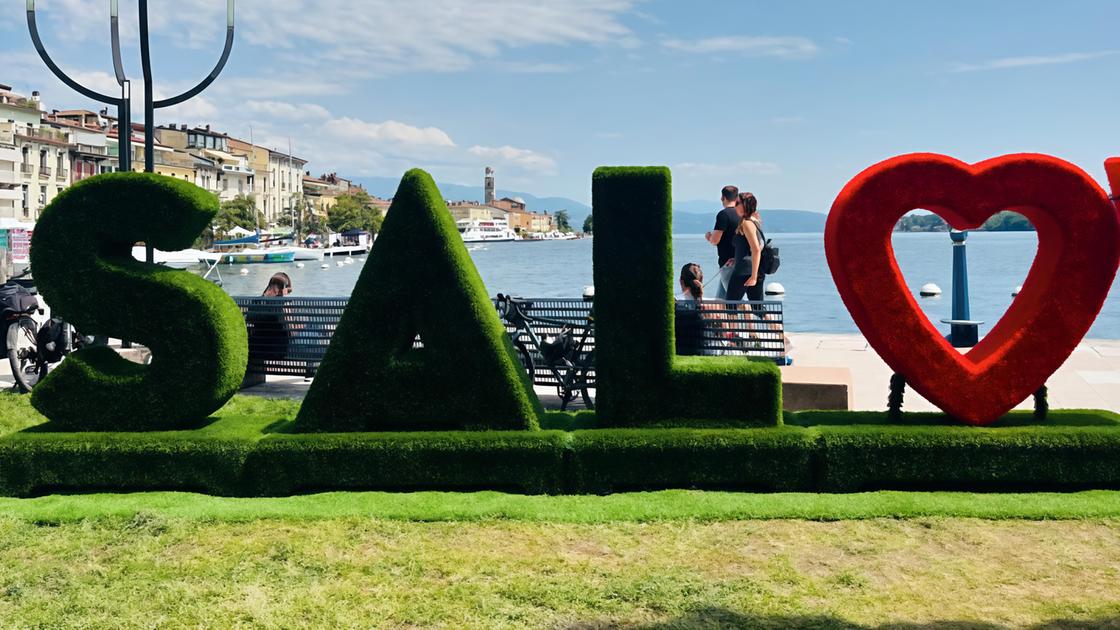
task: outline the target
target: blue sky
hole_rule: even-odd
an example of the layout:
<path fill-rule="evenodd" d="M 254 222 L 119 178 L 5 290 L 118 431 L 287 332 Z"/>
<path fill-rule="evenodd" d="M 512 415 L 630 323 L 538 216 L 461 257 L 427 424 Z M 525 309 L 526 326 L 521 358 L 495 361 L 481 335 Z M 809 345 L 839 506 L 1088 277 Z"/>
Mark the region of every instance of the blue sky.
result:
<path fill-rule="evenodd" d="M 764 207 L 826 210 L 847 180 L 876 161 L 911 151 L 935 151 L 974 161 L 1010 152 L 1039 151 L 1072 161 L 1103 182 L 1103 159 L 1120 152 L 1120 1 L 808 2 L 581 0 L 525 2 L 494 0 L 242 1 L 238 3 L 238 39 L 227 71 L 201 98 L 158 115 L 159 122 L 210 124 L 267 145 L 285 149 L 288 136 L 314 172 L 397 177 L 412 165 L 427 168 L 440 181 L 478 184 L 484 165 L 497 167 L 500 187 L 589 201 L 591 171 L 603 164 L 665 164 L 673 168 L 676 199 L 714 199 L 725 182 L 756 192 Z M 181 90 L 208 72 L 220 49 L 225 9 L 223 0 L 150 0 L 158 97 Z M 42 32 L 53 55 L 68 71 L 103 91 L 114 90 L 108 41 L 108 0 L 38 0 Z M 0 16 L 0 80 L 25 93 L 38 88 L 50 108 L 94 107 L 62 86 L 39 62 L 27 37 L 22 0 L 8 0 L 9 12 Z M 130 74 L 139 88 L 139 62 L 135 39 L 136 0 L 121 0 Z"/>

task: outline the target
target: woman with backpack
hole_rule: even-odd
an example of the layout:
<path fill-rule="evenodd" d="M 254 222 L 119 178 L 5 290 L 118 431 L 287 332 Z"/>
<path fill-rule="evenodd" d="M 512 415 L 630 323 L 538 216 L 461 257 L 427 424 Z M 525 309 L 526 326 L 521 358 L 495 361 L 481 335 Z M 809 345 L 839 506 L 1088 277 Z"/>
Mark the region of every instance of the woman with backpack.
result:
<path fill-rule="evenodd" d="M 735 266 L 728 286 L 727 301 L 743 300 L 744 294 L 749 301 L 760 301 L 764 299 L 764 287 L 765 275 L 761 270 L 762 252 L 765 242 L 765 238 L 761 228 L 761 217 L 758 211 L 756 198 L 751 192 L 740 193 L 736 209 L 741 219 L 736 229 L 733 244 L 735 251 Z"/>

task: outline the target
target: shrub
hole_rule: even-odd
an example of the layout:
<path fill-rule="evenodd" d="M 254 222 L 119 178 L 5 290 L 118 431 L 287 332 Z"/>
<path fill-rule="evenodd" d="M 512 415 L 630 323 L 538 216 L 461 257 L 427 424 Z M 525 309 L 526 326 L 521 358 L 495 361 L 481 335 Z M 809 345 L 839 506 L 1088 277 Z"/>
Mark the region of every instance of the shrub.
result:
<path fill-rule="evenodd" d="M 247 463 L 247 485 L 253 495 L 280 495 L 321 490 L 473 490 L 488 489 L 527 493 L 560 493 L 563 487 L 564 456 L 569 435 L 559 431 L 483 431 L 277 435 L 261 441 Z"/>
<path fill-rule="evenodd" d="M 930 489 L 997 490 L 1035 490 L 1101 488 L 1120 488 L 1120 433 L 1115 426 L 1033 426 L 990 428 L 977 428 L 954 426 L 829 426 L 816 429 L 820 434 L 818 453 L 820 472 L 818 490 L 828 492 L 846 492 L 875 489 L 926 490 Z"/>
<path fill-rule="evenodd" d="M 543 411 L 436 186 L 428 174 L 415 168 L 404 175 L 378 238 L 354 288 L 348 304 L 298 416 L 297 426 L 300 431 L 441 430 L 454 429 L 536 429 Z M 425 344 L 421 350 L 411 348 L 417 334 Z"/>
<path fill-rule="evenodd" d="M 786 491 L 811 490 L 813 482 L 812 462 L 815 439 L 811 431 L 792 427 L 760 429 L 610 429 L 573 432 L 572 437 L 572 455 L 568 491 L 572 493 L 606 493 L 633 490 L 677 488 L 726 489 L 764 491 Z"/>
<path fill-rule="evenodd" d="M 33 389 L 32 403 L 58 430 L 152 430 L 174 428 L 193 423 L 218 409 L 239 389 L 248 359 L 245 323 L 235 302 L 218 287 L 191 273 L 136 261 L 132 256 L 132 245 L 141 240 L 166 251 L 188 248 L 215 215 L 219 206 L 215 196 L 192 184 L 156 174 L 112 173 L 86 179 L 64 190 L 41 214 L 32 240 L 31 263 L 37 285 L 54 312 L 87 333 L 97 333 L 141 343 L 152 349 L 153 361 L 148 367 L 132 363 L 105 346 L 77 350 Z"/>
<path fill-rule="evenodd" d="M 772 425 L 781 423 L 781 376 L 776 364 L 737 357 L 675 357 L 674 352 L 674 308 L 671 239 L 671 186 L 669 169 L 662 167 L 601 167 L 593 174 L 593 199 L 596 233 L 594 252 L 597 402 L 598 419 L 603 426 L 649 425 L 668 421 L 686 424 L 734 422 L 745 425 Z"/>

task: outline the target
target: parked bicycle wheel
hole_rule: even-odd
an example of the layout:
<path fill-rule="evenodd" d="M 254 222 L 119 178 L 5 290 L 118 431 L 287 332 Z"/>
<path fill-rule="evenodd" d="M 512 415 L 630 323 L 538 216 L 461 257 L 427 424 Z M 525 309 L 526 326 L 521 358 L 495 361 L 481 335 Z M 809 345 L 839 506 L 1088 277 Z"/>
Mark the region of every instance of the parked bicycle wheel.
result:
<path fill-rule="evenodd" d="M 535 365 L 532 357 L 523 341 L 519 339 L 514 339 L 514 344 L 520 356 L 527 373 L 530 381 L 533 381 L 535 377 Z"/>
<path fill-rule="evenodd" d="M 40 361 L 37 344 L 37 324 L 32 318 L 24 316 L 9 323 L 6 339 L 7 354 L 11 369 L 17 388 L 24 393 L 29 392 L 47 372 L 47 363 Z"/>

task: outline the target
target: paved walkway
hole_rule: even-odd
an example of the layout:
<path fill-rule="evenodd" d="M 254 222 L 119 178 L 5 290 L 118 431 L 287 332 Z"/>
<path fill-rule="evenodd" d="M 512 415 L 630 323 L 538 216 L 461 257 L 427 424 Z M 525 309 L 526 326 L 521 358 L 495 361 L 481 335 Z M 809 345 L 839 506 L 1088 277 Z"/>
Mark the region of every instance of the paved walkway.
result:
<path fill-rule="evenodd" d="M 854 408 L 858 410 L 884 410 L 886 406 L 891 371 L 860 335 L 843 334 L 790 333 L 795 365 L 809 367 L 848 367 L 852 373 Z M 1120 340 L 1084 340 L 1076 349 L 1069 359 L 1049 380 L 1049 400 L 1051 408 L 1083 408 L 1104 409 L 1120 412 Z M 266 383 L 242 391 L 246 394 L 280 398 L 303 398 L 311 382 L 299 377 L 269 377 Z M 936 409 L 912 390 L 907 390 L 904 409 L 917 411 Z M 537 386 L 536 390 L 547 408 L 560 408 L 554 388 Z M 6 358 L 0 361 L 0 387 L 11 387 L 13 382 Z M 1033 404 L 1029 398 L 1019 408 L 1030 409 Z M 580 401 L 572 405 L 573 410 L 584 409 Z"/>

